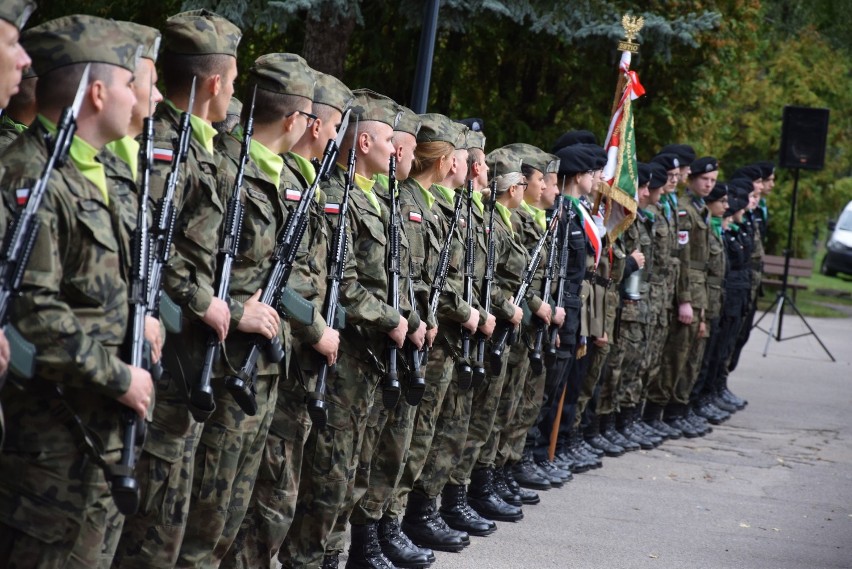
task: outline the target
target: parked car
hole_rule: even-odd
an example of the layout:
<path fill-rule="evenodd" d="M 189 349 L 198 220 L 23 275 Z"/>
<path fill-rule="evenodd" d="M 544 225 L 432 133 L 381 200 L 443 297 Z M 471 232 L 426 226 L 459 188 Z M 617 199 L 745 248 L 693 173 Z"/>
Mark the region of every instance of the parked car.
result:
<path fill-rule="evenodd" d="M 829 221 L 829 229 L 831 233 L 827 243 L 827 251 L 821 266 L 821 273 L 830 276 L 834 276 L 838 273 L 852 274 L 852 201 L 844 209 L 836 223 Z"/>

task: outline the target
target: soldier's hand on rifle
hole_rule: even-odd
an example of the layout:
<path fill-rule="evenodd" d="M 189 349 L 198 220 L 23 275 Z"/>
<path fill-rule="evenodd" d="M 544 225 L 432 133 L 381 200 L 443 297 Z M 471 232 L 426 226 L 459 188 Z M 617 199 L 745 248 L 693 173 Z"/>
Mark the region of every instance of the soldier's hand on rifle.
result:
<path fill-rule="evenodd" d="M 160 360 L 163 341 L 162 340 L 160 324 L 159 320 L 150 316 L 145 316 L 145 326 L 144 335 L 150 346 L 151 350 L 151 357 L 152 363 L 156 363 Z"/>
<path fill-rule="evenodd" d="M 153 393 L 153 382 L 150 374 L 147 370 L 133 366 L 128 366 L 131 373 L 131 382 L 128 389 L 122 396 L 118 398 L 119 402 L 127 406 L 135 412 L 141 418 L 146 418 L 147 410 L 151 403 L 151 397 Z"/>
<path fill-rule="evenodd" d="M 0 329 L 0 376 L 4 375 L 7 371 L 10 357 L 10 347 L 7 339 L 2 329 Z"/>
<path fill-rule="evenodd" d="M 470 332 L 475 333 L 477 329 L 480 313 L 477 309 L 471 307 L 470 314 L 468 320 L 461 325 Z"/>
<path fill-rule="evenodd" d="M 425 340 L 426 332 L 426 323 L 421 321 L 419 326 L 417 330 L 413 333 L 408 335 L 408 339 L 416 346 L 418 350 L 422 349 Z"/>
<path fill-rule="evenodd" d="M 637 249 L 633 251 L 630 255 L 636 262 L 639 269 L 644 268 L 645 261 L 645 257 L 643 253 Z"/>
<path fill-rule="evenodd" d="M 513 315 L 509 320 L 512 325 L 516 327 L 519 325 L 522 320 L 523 316 L 523 311 L 519 305 L 515 304 L 513 305 L 514 311 Z"/>
<path fill-rule="evenodd" d="M 280 326 L 280 318 L 276 310 L 260 301 L 260 296 L 262 293 L 262 289 L 258 289 L 244 304 L 244 312 L 237 327 L 239 331 L 247 333 L 253 333 L 261 335 L 267 339 L 271 339 L 278 334 Z"/>
<path fill-rule="evenodd" d="M 319 341 L 312 346 L 317 352 L 326 357 L 327 361 L 330 366 L 335 364 L 339 347 L 339 332 L 330 326 L 326 326 Z"/>
<path fill-rule="evenodd" d="M 594 342 L 597 347 L 605 347 L 608 342 L 608 337 L 606 332 L 604 332 L 603 336 L 595 338 Z"/>
<path fill-rule="evenodd" d="M 565 318 L 565 311 L 564 307 L 558 306 L 555 308 L 555 312 L 552 319 L 552 324 L 556 325 L 557 327 L 561 327 L 564 322 Z"/>
<path fill-rule="evenodd" d="M 489 313 L 486 318 L 486 322 L 481 326 L 479 327 L 479 331 L 483 333 L 485 336 L 490 338 L 492 335 L 496 326 L 496 317 L 492 314 Z"/>
<path fill-rule="evenodd" d="M 218 297 L 213 297 L 210 305 L 201 320 L 211 327 L 218 336 L 220 341 L 223 341 L 227 335 L 230 322 L 230 311 L 226 302 Z"/>
<path fill-rule="evenodd" d="M 549 325 L 551 321 L 552 307 L 548 303 L 542 302 L 539 308 L 534 314 L 543 321 L 545 325 Z"/>
<path fill-rule="evenodd" d="M 396 328 L 388 332 L 388 336 L 395 342 L 398 348 L 402 348 L 407 332 L 408 327 L 408 323 L 406 319 L 400 315 L 400 321 Z"/>
<path fill-rule="evenodd" d="M 687 302 L 685 303 L 681 303 L 678 308 L 678 319 L 682 324 L 689 325 L 692 323 L 694 317 L 692 308 L 691 303 Z"/>
<path fill-rule="evenodd" d="M 438 325 L 430 329 L 427 329 L 426 336 L 425 340 L 427 345 L 431 348 L 436 337 L 438 332 Z"/>

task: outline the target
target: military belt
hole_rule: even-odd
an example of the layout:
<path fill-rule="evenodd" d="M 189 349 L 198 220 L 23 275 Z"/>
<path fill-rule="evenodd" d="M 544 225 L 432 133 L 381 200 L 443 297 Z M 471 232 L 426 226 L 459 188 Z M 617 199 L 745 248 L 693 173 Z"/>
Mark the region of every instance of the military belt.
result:
<path fill-rule="evenodd" d="M 605 288 L 609 288 L 613 282 L 611 278 L 606 278 L 588 270 L 585 274 L 585 280 L 597 285 Z"/>
<path fill-rule="evenodd" d="M 706 278 L 706 282 L 708 285 L 715 286 L 722 286 L 724 282 L 724 278 L 723 277 L 715 276 L 709 276 L 709 274 Z"/>
<path fill-rule="evenodd" d="M 696 270 L 706 271 L 708 267 L 708 261 L 689 261 L 688 268 Z"/>

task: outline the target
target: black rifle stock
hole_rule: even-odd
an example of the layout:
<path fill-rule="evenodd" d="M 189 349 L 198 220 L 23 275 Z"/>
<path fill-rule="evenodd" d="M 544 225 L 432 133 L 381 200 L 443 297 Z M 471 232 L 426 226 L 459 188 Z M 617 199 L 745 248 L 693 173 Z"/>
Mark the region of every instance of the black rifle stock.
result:
<path fill-rule="evenodd" d="M 350 192 L 354 184 L 356 159 L 354 145 L 348 155 L 346 180 L 342 197 L 339 205 L 338 222 L 334 236 L 333 244 L 328 261 L 328 284 L 325 303 L 325 317 L 327 325 L 331 326 L 338 321 L 339 299 L 339 293 L 346 262 L 348 234 L 347 229 L 347 220 Z M 323 357 L 320 362 L 316 382 L 315 391 L 309 394 L 307 402 L 309 416 L 316 427 L 323 430 L 326 426 L 328 418 L 325 397 L 328 376 L 331 367 L 327 359 Z M 342 140 L 342 136 L 338 135 L 338 140 Z"/>
<path fill-rule="evenodd" d="M 396 155 L 390 155 L 388 173 L 389 181 L 390 213 L 388 228 L 388 252 L 387 256 L 388 294 L 387 303 L 399 312 L 400 241 L 399 204 L 395 189 L 396 183 Z M 399 353 L 399 349 L 393 340 L 389 339 L 387 347 L 387 368 L 384 381 L 382 398 L 385 409 L 390 410 L 394 408 L 398 402 L 401 392 L 397 360 Z"/>
<path fill-rule="evenodd" d="M 472 210 L 473 204 L 473 180 L 468 180 L 465 190 L 466 212 L 466 226 L 465 245 L 463 291 L 464 300 L 470 307 L 473 303 L 473 283 L 475 276 L 475 264 L 476 244 L 474 239 Z M 473 369 L 470 362 L 471 352 L 471 332 L 463 326 L 461 332 L 462 349 L 461 358 L 457 366 L 459 377 L 459 388 L 465 390 L 470 389 L 473 379 Z"/>
<path fill-rule="evenodd" d="M 545 274 L 541 291 L 541 298 L 546 302 L 552 302 L 551 293 L 551 289 L 553 281 L 553 273 L 556 256 L 559 233 L 559 226 L 554 232 L 547 258 L 545 268 Z M 544 368 L 544 363 L 542 354 L 543 344 L 546 328 L 542 320 L 538 319 L 535 329 L 535 335 L 532 349 L 529 354 L 530 363 L 531 369 L 534 375 L 540 374 Z M 552 215 L 558 217 L 562 211 L 562 197 L 560 194 L 557 198 L 552 210 Z"/>
<path fill-rule="evenodd" d="M 558 245 L 560 253 L 560 263 L 557 281 L 557 291 L 555 297 L 557 304 L 564 307 L 563 300 L 567 283 L 567 276 L 569 256 L 568 246 L 570 230 L 570 223 L 576 215 L 569 202 L 566 212 L 567 216 L 562 226 L 563 230 L 561 237 L 561 241 Z M 558 336 L 559 325 L 551 324 L 549 330 L 549 343 L 547 351 L 549 355 L 555 355 L 557 348 L 556 344 Z"/>
<path fill-rule="evenodd" d="M 255 86 L 252 96 L 251 106 L 244 127 L 238 166 L 231 195 L 228 202 L 223 235 L 219 255 L 216 297 L 228 302 L 232 268 L 234 259 L 238 253 L 244 214 L 244 207 L 242 201 L 242 189 L 245 169 L 248 162 L 253 131 L 253 119 L 257 86 Z M 211 330 L 208 334 L 204 361 L 199 379 L 192 387 L 190 393 L 190 411 L 197 422 L 205 422 L 216 409 L 215 398 L 211 384 L 213 369 L 220 356 L 222 345 L 216 333 Z M 234 393 L 234 397 L 239 397 L 241 393 Z"/>
<path fill-rule="evenodd" d="M 426 384 L 425 379 L 425 371 L 421 363 L 421 353 L 412 342 L 408 341 L 406 345 L 410 369 L 409 380 L 405 395 L 406 402 L 410 405 L 415 406 L 419 404 L 425 391 Z M 416 306 L 416 299 L 413 287 L 413 275 L 408 279 L 409 299 L 413 311 Z"/>
<path fill-rule="evenodd" d="M 490 312 L 491 304 L 491 294 L 494 275 L 495 256 L 494 229 L 494 215 L 496 207 L 496 171 L 491 182 L 488 202 L 488 223 L 486 227 L 487 237 L 487 251 L 485 272 L 483 276 L 483 282 L 480 293 L 480 303 L 487 317 Z M 484 380 L 487 373 L 484 366 L 486 347 L 486 336 L 480 331 L 477 335 L 477 356 L 473 366 L 473 385 L 477 388 Z"/>

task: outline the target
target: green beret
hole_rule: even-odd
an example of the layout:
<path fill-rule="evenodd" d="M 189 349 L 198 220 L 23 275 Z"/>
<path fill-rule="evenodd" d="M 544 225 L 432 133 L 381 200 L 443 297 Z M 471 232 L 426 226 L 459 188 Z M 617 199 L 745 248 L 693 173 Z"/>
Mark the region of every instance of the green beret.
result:
<path fill-rule="evenodd" d="M 119 66 L 133 72 L 144 48 L 137 39 L 129 34 L 127 29 L 115 21 L 88 15 L 69 15 L 40 24 L 29 31 L 27 41 L 27 50 L 36 73 L 41 76 L 61 67 L 83 63 L 101 63 Z"/>
<path fill-rule="evenodd" d="M 273 53 L 263 55 L 256 59 L 249 71 L 249 75 L 259 88 L 279 94 L 299 96 L 313 100 L 316 81 L 315 75 L 303 58 L 297 55 L 288 53 Z"/>
<path fill-rule="evenodd" d="M 161 35 L 158 29 L 127 21 L 119 21 L 118 24 L 122 26 L 127 30 L 127 34 L 143 46 L 141 57 L 151 60 L 156 63 L 161 40 Z"/>
<path fill-rule="evenodd" d="M 353 91 L 354 99 L 351 107 L 353 116 L 350 121 L 356 117 L 362 122 L 369 121 L 373 121 L 382 122 L 394 128 L 397 126 L 400 116 L 399 106 L 390 98 L 367 89 L 358 89 Z"/>
<path fill-rule="evenodd" d="M 509 150 L 519 157 L 525 165 L 529 166 L 543 173 L 547 173 L 548 165 L 552 162 L 551 155 L 534 146 L 523 143 L 513 143 L 502 148 Z"/>
<path fill-rule="evenodd" d="M 395 131 L 406 132 L 416 137 L 421 127 L 421 117 L 405 106 L 399 105 L 401 113 L 397 126 L 395 127 Z"/>
<path fill-rule="evenodd" d="M 453 122 L 450 118 L 438 113 L 419 114 L 422 124 L 417 137 L 418 142 L 446 142 L 457 148 L 465 148 L 465 140 L 463 134 L 463 130 L 458 127 L 467 128 L 462 125 Z"/>
<path fill-rule="evenodd" d="M 491 169 L 491 175 L 495 177 L 511 173 L 522 173 L 522 158 L 508 147 L 503 147 L 492 151 L 486 157 L 486 163 Z"/>
<path fill-rule="evenodd" d="M 238 47 L 242 34 L 238 27 L 226 19 L 206 9 L 201 9 L 179 13 L 167 19 L 164 30 L 164 44 L 165 50 L 174 54 L 187 55 L 200 55 L 221 54 L 230 55 L 236 57 Z"/>
<path fill-rule="evenodd" d="M 20 31 L 25 26 L 28 19 L 36 8 L 36 3 L 31 0 L 3 0 L 0 3 L 0 19 L 6 20 L 13 25 Z"/>
<path fill-rule="evenodd" d="M 469 150 L 472 149 L 478 149 L 484 152 L 485 148 L 486 137 L 483 132 L 479 131 L 472 130 L 468 130 L 466 134 L 466 146 Z"/>
<path fill-rule="evenodd" d="M 316 83 L 313 100 L 313 103 L 327 105 L 332 107 L 343 113 L 352 101 L 354 96 L 351 90 L 341 81 L 332 75 L 316 71 L 314 71 L 316 78 Z"/>

